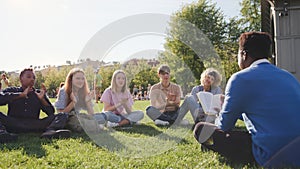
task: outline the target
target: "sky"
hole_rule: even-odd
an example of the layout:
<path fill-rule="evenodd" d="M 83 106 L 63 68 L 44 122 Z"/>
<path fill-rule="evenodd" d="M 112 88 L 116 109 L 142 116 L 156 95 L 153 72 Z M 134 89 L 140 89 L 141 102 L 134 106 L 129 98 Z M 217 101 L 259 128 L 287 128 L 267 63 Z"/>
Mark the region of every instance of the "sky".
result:
<path fill-rule="evenodd" d="M 105 31 L 102 30 L 127 17 L 148 13 L 155 14 L 159 14 L 168 16 L 177 11 L 183 6 L 197 0 L 104 0 L 10 0 L 0 0 L 0 51 L 1 61 L 0 69 L 7 72 L 21 70 L 30 66 L 38 66 L 49 65 L 54 66 L 66 64 L 66 61 L 76 62 L 82 58 L 82 52 L 90 41 L 98 34 Z M 163 50 L 163 44 L 164 34 L 143 34 L 143 36 L 136 35 L 120 39 L 117 44 L 112 47 L 105 53 L 105 57 L 101 56 L 97 60 L 111 61 L 121 55 L 128 56 L 154 49 L 159 50 Z M 239 16 L 240 5 L 238 0 L 212 0 L 223 12 L 226 17 Z M 119 32 L 111 32 L 112 36 Z"/>

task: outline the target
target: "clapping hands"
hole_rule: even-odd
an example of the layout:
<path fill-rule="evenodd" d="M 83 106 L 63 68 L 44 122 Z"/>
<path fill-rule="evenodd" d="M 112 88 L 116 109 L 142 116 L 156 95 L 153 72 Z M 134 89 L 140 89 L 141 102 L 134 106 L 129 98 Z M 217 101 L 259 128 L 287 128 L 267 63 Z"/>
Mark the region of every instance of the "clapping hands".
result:
<path fill-rule="evenodd" d="M 86 103 L 91 101 L 93 99 L 95 91 L 93 90 L 87 94 L 85 98 L 85 101 Z"/>
<path fill-rule="evenodd" d="M 120 99 L 119 103 L 115 104 L 115 107 L 124 106 L 126 106 L 126 104 L 128 100 L 128 98 L 124 98 Z"/>
<path fill-rule="evenodd" d="M 40 100 L 43 99 L 46 92 L 46 88 L 44 84 L 43 85 L 42 83 L 41 88 L 40 90 L 35 90 L 34 92 Z M 33 92 L 33 86 L 28 86 L 20 95 L 21 97 L 25 97 L 27 98 L 29 93 L 32 92 Z"/>
<path fill-rule="evenodd" d="M 35 92 L 38 97 L 40 100 L 43 99 L 46 92 L 46 88 L 44 84 L 42 82 L 41 87 L 41 89 L 40 90 L 36 90 Z"/>
<path fill-rule="evenodd" d="M 123 105 L 126 104 L 128 100 L 128 98 L 122 98 L 120 102 L 122 106 Z"/>

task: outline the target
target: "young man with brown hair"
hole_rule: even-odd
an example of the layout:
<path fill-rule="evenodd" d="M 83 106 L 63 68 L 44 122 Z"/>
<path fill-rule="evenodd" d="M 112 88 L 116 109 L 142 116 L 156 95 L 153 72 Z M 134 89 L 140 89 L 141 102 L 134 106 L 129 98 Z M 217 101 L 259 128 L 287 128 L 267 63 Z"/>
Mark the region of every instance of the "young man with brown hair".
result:
<path fill-rule="evenodd" d="M 158 69 L 158 75 L 160 79 L 159 83 L 153 85 L 150 90 L 150 103 L 151 105 L 146 108 L 146 112 L 149 117 L 154 121 L 156 125 L 166 125 L 173 124 L 177 118 L 180 104 L 181 92 L 179 85 L 170 82 L 170 70 L 169 66 L 165 65 L 161 65 Z"/>

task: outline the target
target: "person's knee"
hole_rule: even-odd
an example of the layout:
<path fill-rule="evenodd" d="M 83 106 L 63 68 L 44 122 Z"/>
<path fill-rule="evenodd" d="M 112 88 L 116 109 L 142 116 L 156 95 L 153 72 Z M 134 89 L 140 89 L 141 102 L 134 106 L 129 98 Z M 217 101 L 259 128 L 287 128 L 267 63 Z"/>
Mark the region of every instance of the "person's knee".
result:
<path fill-rule="evenodd" d="M 207 141 L 213 134 L 217 128 L 218 127 L 213 124 L 205 122 L 200 122 L 196 124 L 193 132 L 194 134 L 195 139 L 200 143 L 203 143 Z"/>
<path fill-rule="evenodd" d="M 149 115 L 150 119 L 153 113 L 152 112 L 153 108 L 150 106 L 149 105 L 146 109 L 146 113 L 148 117 Z"/>
<path fill-rule="evenodd" d="M 195 138 L 199 143 L 199 140 L 200 134 L 203 128 L 204 124 L 203 122 L 200 122 L 196 124 L 194 128 L 193 133 Z"/>
<path fill-rule="evenodd" d="M 96 113 L 95 112 L 94 117 L 99 124 L 103 124 L 107 121 L 107 117 L 105 113 Z"/>
<path fill-rule="evenodd" d="M 58 119 L 67 121 L 65 120 L 67 120 L 69 116 L 68 113 L 59 113 L 57 114 L 56 114 L 55 118 Z"/>
<path fill-rule="evenodd" d="M 138 116 L 140 120 L 144 118 L 144 114 L 141 110 L 138 114 Z"/>

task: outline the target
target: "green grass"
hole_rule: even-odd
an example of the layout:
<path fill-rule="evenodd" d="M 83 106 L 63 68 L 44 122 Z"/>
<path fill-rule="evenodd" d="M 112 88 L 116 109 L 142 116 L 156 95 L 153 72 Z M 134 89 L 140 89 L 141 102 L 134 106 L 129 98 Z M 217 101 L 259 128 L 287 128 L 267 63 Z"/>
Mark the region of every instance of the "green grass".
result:
<path fill-rule="evenodd" d="M 232 163 L 217 154 L 212 152 L 203 152 L 200 150 L 201 146 L 196 141 L 192 135 L 191 129 L 187 127 L 177 128 L 157 127 L 146 115 L 141 125 L 128 129 L 122 129 L 110 130 L 106 129 L 99 133 L 72 133 L 72 137 L 68 139 L 58 139 L 48 140 L 39 138 L 40 133 L 20 134 L 17 142 L 4 144 L 0 144 L 0 168 L 94 168 L 172 168 L 259 168 L 256 166 Z M 134 107 L 137 110 L 144 110 L 149 105 L 149 101 L 136 101 Z M 95 111 L 101 111 L 103 106 L 101 103 L 95 105 Z M 6 106 L 0 106 L 0 112 L 7 112 Z M 192 118 L 188 115 L 188 119 Z"/>

